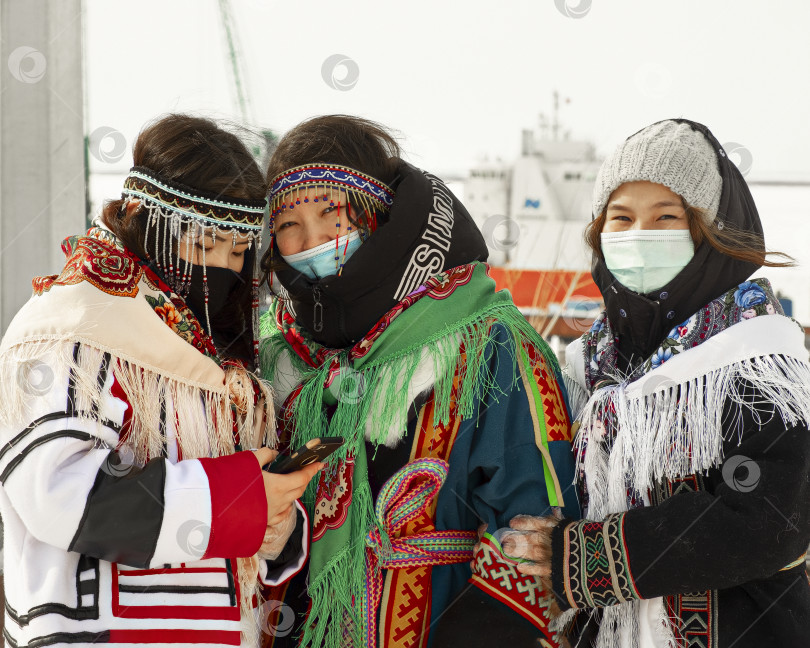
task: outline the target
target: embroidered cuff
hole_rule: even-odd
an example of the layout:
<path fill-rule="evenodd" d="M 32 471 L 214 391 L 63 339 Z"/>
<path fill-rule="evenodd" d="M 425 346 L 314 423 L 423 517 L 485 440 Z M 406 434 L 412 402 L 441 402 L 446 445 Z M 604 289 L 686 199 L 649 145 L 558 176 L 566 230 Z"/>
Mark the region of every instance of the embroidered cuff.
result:
<path fill-rule="evenodd" d="M 543 588 L 539 577 L 523 574 L 517 571 L 515 561 L 505 557 L 499 542 L 488 533 L 481 539 L 479 547 L 473 558 L 474 566 L 470 582 L 480 589 L 506 605 L 535 625 L 549 640 L 558 641 L 549 627 L 551 597 Z"/>
<path fill-rule="evenodd" d="M 554 559 L 555 565 L 562 573 L 553 573 L 555 587 L 560 586 L 564 592 L 567 604 L 572 607 L 604 607 L 640 598 L 630 571 L 624 536 L 624 513 L 610 515 L 600 522 L 585 520 L 567 524 L 557 538 L 562 540 L 561 556 L 563 560 Z M 553 551 L 557 551 L 557 547 L 553 545 Z"/>

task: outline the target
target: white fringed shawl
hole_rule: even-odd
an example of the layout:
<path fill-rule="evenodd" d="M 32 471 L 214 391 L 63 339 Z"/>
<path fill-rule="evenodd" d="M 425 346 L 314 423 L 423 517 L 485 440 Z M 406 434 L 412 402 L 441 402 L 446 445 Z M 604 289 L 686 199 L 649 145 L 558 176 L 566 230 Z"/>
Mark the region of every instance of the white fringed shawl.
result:
<path fill-rule="evenodd" d="M 53 285 L 46 293 L 32 296 L 14 318 L 0 345 L 0 425 L 23 428 L 29 421 L 29 405 L 32 373 L 34 384 L 71 371 L 75 381 L 75 405 L 78 418 L 100 425 L 98 409 L 90 406 L 103 398 L 98 376 L 104 352 L 111 354 L 109 367 L 131 406 L 131 428 L 125 444 L 136 465 L 143 465 L 147 458 L 162 456 L 168 439 L 160 423 L 162 402 L 170 402 L 176 416 L 177 441 L 184 459 L 221 456 L 234 453 L 234 413 L 243 449 L 277 445 L 272 396 L 269 384 L 253 377 L 263 397 L 256 402 L 251 379 L 242 368 L 230 367 L 226 371 L 176 334 L 157 314 L 144 297 L 148 294 L 156 298 L 162 294 L 142 276 L 135 297 L 109 295 L 85 280 L 72 285 Z M 257 587 L 258 562 L 255 558 L 238 560 L 242 603 L 245 636 L 256 638 L 250 599 Z M 72 356 L 75 343 L 81 343 L 81 352 L 76 360 Z"/>
<path fill-rule="evenodd" d="M 635 381 L 602 387 L 588 397 L 581 338 L 567 347 L 568 366 L 563 371 L 573 410 L 580 425 L 576 443 L 578 451 L 578 475 L 583 470 L 589 499 L 586 518 L 600 521 L 609 514 L 627 511 L 627 487 L 644 494 L 658 481 L 678 479 L 719 466 L 723 460 L 723 442 L 737 437 L 738 444 L 742 433 L 740 417 L 723 427 L 723 408 L 727 401 L 757 414 L 757 404 L 739 392 L 740 381 L 747 381 L 759 392 L 760 404 L 767 402 L 781 417 L 787 427 L 810 423 L 810 360 L 801 328 L 791 318 L 774 314 L 741 321 L 690 350 L 679 353 Z M 662 598 L 647 601 L 633 601 L 605 608 L 596 648 L 636 648 L 639 644 L 639 621 L 643 606 L 652 604 L 660 645 L 676 646 Z M 608 411 L 615 418 L 616 439 L 609 450 L 604 443 L 604 417 Z M 567 611 L 554 625 L 562 628 L 576 611 Z"/>

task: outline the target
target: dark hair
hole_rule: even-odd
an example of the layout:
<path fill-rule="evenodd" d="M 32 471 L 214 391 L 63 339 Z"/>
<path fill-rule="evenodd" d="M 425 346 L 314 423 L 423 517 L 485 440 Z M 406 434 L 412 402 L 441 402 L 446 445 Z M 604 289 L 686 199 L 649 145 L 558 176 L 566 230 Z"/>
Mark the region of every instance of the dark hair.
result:
<path fill-rule="evenodd" d="M 766 267 L 791 267 L 796 265 L 793 258 L 781 252 L 766 251 L 763 236 L 734 227 L 727 224 L 721 230 L 714 224 L 710 225 L 705 210 L 689 205 L 681 198 L 684 207 L 691 236 L 696 248 L 704 241 L 723 254 L 738 260 Z M 603 258 L 600 236 L 606 221 L 607 207 L 586 228 L 584 237 L 586 243 L 594 253 Z M 771 261 L 767 257 L 772 255 L 783 258 L 785 261 Z"/>
<path fill-rule="evenodd" d="M 320 162 L 350 167 L 389 185 L 394 181 L 401 149 L 389 130 L 376 122 L 350 115 L 337 114 L 314 117 L 299 123 L 283 136 L 269 161 L 266 176 L 268 187 L 276 176 L 293 167 Z M 284 266 L 283 261 L 268 249 L 262 260 L 262 269 L 266 277 L 272 271 Z M 367 217 L 349 198 L 355 216 L 350 218 L 356 227 L 367 229 Z M 363 220 L 357 220 L 358 213 Z"/>
<path fill-rule="evenodd" d="M 140 132 L 133 149 L 133 165 L 148 168 L 165 178 L 219 196 L 261 201 L 266 195 L 266 184 L 257 163 L 241 139 L 210 119 L 182 114 L 169 114 L 150 123 Z M 215 339 L 223 355 L 252 363 L 251 282 L 249 278 L 255 246 L 245 256 L 246 269 L 241 274 L 242 278 L 249 277 L 234 289 L 227 306 L 211 323 Z M 144 246 L 147 230 L 153 228 L 148 222 L 146 209 L 142 207 L 127 216 L 123 199 L 105 201 L 101 219 L 118 237 L 131 252 L 146 260 L 151 259 Z M 148 238 L 155 240 L 151 230 Z"/>

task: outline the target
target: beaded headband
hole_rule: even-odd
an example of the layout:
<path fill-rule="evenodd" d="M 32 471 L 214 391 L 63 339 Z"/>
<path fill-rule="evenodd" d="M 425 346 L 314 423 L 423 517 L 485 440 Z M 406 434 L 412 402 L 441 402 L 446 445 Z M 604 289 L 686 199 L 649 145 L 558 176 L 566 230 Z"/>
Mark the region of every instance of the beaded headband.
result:
<path fill-rule="evenodd" d="M 234 247 L 240 240 L 248 240 L 248 250 L 255 245 L 252 279 L 252 318 L 254 359 L 258 368 L 259 294 L 258 286 L 259 260 L 264 216 L 268 200 L 249 200 L 230 197 L 221 197 L 168 180 L 148 168 L 134 166 L 123 183 L 122 197 L 139 200 L 147 213 L 148 225 L 143 245 L 145 250 L 162 272 L 167 284 L 184 299 L 190 287 L 191 275 L 192 242 L 199 237 L 216 237 L 221 233 L 232 235 Z M 205 304 L 205 322 L 208 332 L 212 332 L 208 307 L 207 267 L 204 245 L 201 250 Z M 149 236 L 151 228 L 154 240 L 150 245 Z"/>
<path fill-rule="evenodd" d="M 368 207 L 385 212 L 393 205 L 394 193 L 390 187 L 372 177 L 349 167 L 329 164 L 317 163 L 292 168 L 276 176 L 271 183 L 269 196 L 271 218 L 287 207 L 293 208 L 302 202 L 309 202 L 308 197 L 300 198 L 300 192 L 311 187 L 322 189 L 332 188 L 347 191 Z M 288 204 L 286 198 L 290 193 L 294 194 Z M 317 202 L 317 196 L 312 202 Z"/>
<path fill-rule="evenodd" d="M 163 178 L 150 169 L 143 167 L 133 167 L 124 183 L 123 195 L 154 204 L 179 216 L 184 221 L 189 218 L 195 219 L 203 224 L 229 228 L 235 228 L 249 232 L 262 230 L 263 218 L 267 204 L 266 200 L 247 200 L 230 197 L 219 197 Z"/>
<path fill-rule="evenodd" d="M 390 187 L 376 179 L 349 167 L 324 163 L 314 163 L 288 169 L 275 177 L 270 184 L 269 198 L 271 243 L 270 247 L 271 263 L 274 254 L 275 218 L 287 209 L 293 210 L 298 205 L 322 201 L 336 208 L 335 272 L 339 277 L 343 271 L 349 242 L 347 238 L 341 254 L 340 244 L 341 228 L 340 211 L 342 206 L 340 194 L 335 195 L 336 191 L 344 191 L 351 197 L 355 207 L 359 208 L 366 223 L 360 229 L 360 234 L 363 239 L 377 228 L 377 213 L 387 213 L 393 204 L 394 192 Z M 347 234 L 352 234 L 353 227 L 350 223 L 346 228 Z M 273 286 L 273 273 L 270 277 L 271 291 Z"/>

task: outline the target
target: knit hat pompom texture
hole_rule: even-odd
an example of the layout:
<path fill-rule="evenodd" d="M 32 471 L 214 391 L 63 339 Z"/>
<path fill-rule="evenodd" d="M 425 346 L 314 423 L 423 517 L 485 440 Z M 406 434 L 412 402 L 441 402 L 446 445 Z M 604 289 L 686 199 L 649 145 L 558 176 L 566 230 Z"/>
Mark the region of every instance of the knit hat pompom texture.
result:
<path fill-rule="evenodd" d="M 722 180 L 719 172 L 716 152 L 711 144 L 700 132 L 693 130 L 689 124 L 667 120 L 649 126 L 629 138 L 615 149 L 604 161 L 597 176 L 593 194 L 593 217 L 599 216 L 605 208 L 612 193 L 623 183 L 635 181 L 648 181 L 664 185 L 680 196 L 690 205 L 705 210 L 710 224 L 716 217 L 722 190 Z"/>

